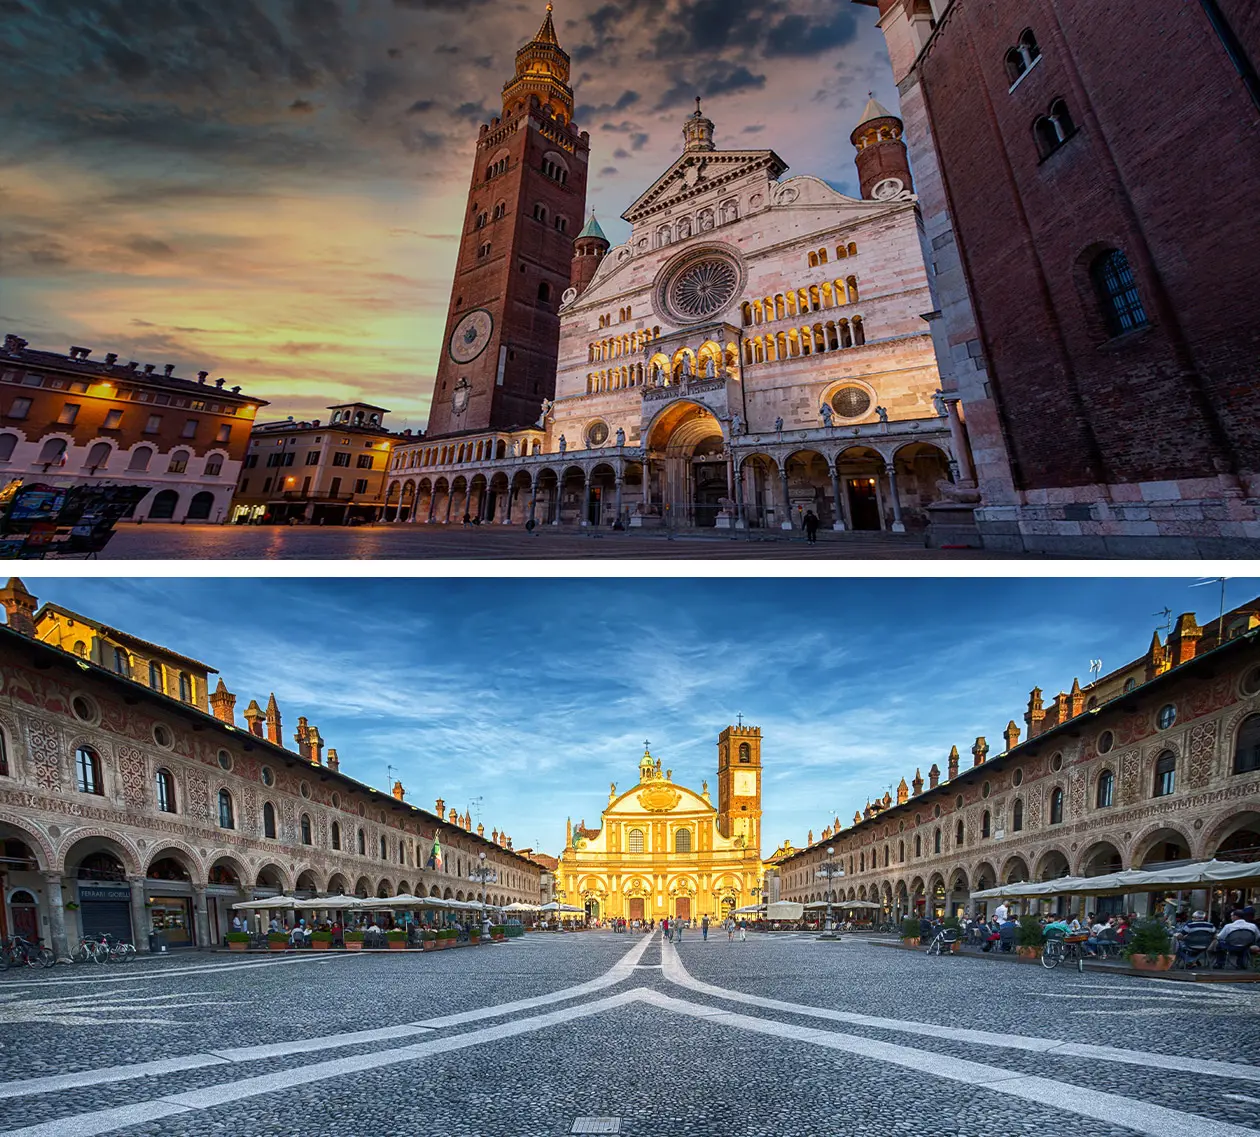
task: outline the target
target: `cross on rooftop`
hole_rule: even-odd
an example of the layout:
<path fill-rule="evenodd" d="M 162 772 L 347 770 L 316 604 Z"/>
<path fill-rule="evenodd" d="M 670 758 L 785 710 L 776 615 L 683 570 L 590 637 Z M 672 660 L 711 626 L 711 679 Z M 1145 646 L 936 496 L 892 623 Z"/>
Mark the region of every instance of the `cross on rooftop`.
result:
<path fill-rule="evenodd" d="M 737 715 L 737 722 L 738 726 L 742 728 L 742 712 Z"/>

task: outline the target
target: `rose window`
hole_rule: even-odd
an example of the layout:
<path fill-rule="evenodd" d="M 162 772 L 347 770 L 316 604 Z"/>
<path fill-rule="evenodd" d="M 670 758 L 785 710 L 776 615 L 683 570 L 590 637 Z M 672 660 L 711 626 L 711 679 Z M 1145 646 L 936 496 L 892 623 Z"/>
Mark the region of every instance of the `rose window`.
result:
<path fill-rule="evenodd" d="M 590 426 L 587 432 L 587 440 L 589 445 L 593 447 L 600 447 L 606 442 L 609 436 L 609 428 L 605 422 L 599 421 Z"/>
<path fill-rule="evenodd" d="M 724 310 L 733 302 L 739 288 L 739 273 L 735 265 L 725 258 L 713 257 L 688 266 L 674 277 L 667 288 L 667 301 L 669 308 L 682 318 L 695 320 L 704 319 Z"/>
<path fill-rule="evenodd" d="M 834 394 L 831 401 L 834 410 L 841 418 L 852 419 L 861 417 L 867 413 L 871 406 L 871 399 L 869 393 L 863 388 L 852 386 L 842 388 Z"/>

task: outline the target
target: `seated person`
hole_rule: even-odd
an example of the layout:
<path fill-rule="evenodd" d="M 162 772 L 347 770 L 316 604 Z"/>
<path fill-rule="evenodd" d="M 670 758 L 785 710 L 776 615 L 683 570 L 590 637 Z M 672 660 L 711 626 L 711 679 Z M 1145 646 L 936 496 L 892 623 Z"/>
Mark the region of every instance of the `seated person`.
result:
<path fill-rule="evenodd" d="M 1043 939 L 1048 939 L 1054 936 L 1061 938 L 1071 934 L 1071 928 L 1066 919 L 1061 917 L 1050 922 L 1043 926 Z"/>
<path fill-rule="evenodd" d="M 1218 969 L 1224 966 L 1225 959 L 1230 950 L 1224 942 L 1230 933 L 1240 929 L 1250 931 L 1255 938 L 1252 947 L 1260 938 L 1260 930 L 1255 923 L 1247 919 L 1243 910 L 1234 910 L 1231 915 L 1231 921 L 1221 928 L 1212 947 L 1215 959 L 1213 966 Z"/>
<path fill-rule="evenodd" d="M 1215 925 L 1206 919 L 1206 914 L 1202 911 L 1195 911 L 1190 919 L 1182 924 L 1174 933 L 1174 941 L 1176 945 L 1177 960 L 1182 963 L 1189 958 L 1189 952 L 1185 945 L 1185 937 L 1189 934 L 1195 932 L 1210 932 L 1215 933 Z"/>
<path fill-rule="evenodd" d="M 1018 924 L 1012 916 L 1008 915 L 1005 921 L 1000 924 L 999 929 L 1001 950 L 1005 951 L 1009 951 L 1014 944 L 1018 929 Z"/>
<path fill-rule="evenodd" d="M 1099 955 L 1099 945 L 1102 941 L 1103 934 L 1114 928 L 1115 919 L 1111 917 L 1104 922 L 1100 920 L 1092 925 L 1089 931 L 1089 936 L 1086 942 L 1086 952 L 1091 955 Z"/>
<path fill-rule="evenodd" d="M 927 943 L 934 937 L 935 929 L 933 922 L 926 917 L 920 917 L 920 938 L 922 942 Z"/>

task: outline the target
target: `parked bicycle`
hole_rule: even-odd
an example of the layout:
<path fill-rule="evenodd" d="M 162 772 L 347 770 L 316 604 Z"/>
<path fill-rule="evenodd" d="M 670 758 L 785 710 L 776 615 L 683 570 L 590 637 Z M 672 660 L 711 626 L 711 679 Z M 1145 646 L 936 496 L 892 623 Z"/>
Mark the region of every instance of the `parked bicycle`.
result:
<path fill-rule="evenodd" d="M 108 955 L 108 947 L 101 942 L 99 937 L 83 936 L 71 952 L 70 957 L 74 963 L 81 963 L 92 962 L 98 964 L 104 963 Z"/>
<path fill-rule="evenodd" d="M 1086 936 L 1064 936 L 1051 934 L 1046 938 L 1041 957 L 1042 966 L 1051 970 L 1063 962 L 1074 963 L 1079 973 L 1084 972 L 1084 948 Z"/>
<path fill-rule="evenodd" d="M 57 960 L 51 948 L 39 946 L 39 942 L 31 943 L 18 934 L 9 940 L 0 942 L 0 970 L 23 965 L 32 968 L 40 966 L 46 969 L 52 968 Z"/>
<path fill-rule="evenodd" d="M 104 933 L 100 938 L 100 944 L 105 949 L 107 961 L 111 963 L 124 963 L 129 962 L 136 956 L 136 949 L 133 944 L 119 940 L 110 933 Z"/>

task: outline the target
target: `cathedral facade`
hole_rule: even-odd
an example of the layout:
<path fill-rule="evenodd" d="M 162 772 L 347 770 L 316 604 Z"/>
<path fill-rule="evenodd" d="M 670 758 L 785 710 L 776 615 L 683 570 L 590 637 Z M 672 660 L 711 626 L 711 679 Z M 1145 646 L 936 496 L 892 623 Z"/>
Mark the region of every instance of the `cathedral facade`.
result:
<path fill-rule="evenodd" d="M 922 529 L 973 467 L 956 401 L 941 392 L 929 322 L 932 307 L 917 204 L 899 119 L 872 98 L 852 133 L 862 197 L 851 199 L 812 175 L 786 178 L 787 164 L 774 150 L 720 149 L 700 103 L 684 124 L 682 153 L 622 214 L 631 236 L 613 249 L 594 215 L 567 243 L 572 264 L 559 304 L 554 380 L 511 425 L 502 414 L 451 419 L 452 407 L 475 405 L 485 356 L 464 365 L 469 334 L 490 343 L 498 324 L 484 316 L 456 317 L 469 303 L 463 274 L 456 277 L 450 346 L 439 374 L 429 433 L 395 452 L 387 491 L 386 520 L 408 523 L 443 523 L 469 516 L 498 523 L 641 527 L 799 528 L 807 511 L 833 529 Z M 472 225 L 485 213 L 482 186 L 473 184 Z M 546 155 L 524 153 L 521 160 L 545 168 Z M 549 206 L 520 198 L 517 211 Z M 496 340 L 500 354 L 510 364 L 511 346 Z M 537 93 L 523 113 L 537 114 Z"/>
<path fill-rule="evenodd" d="M 742 724 L 724 729 L 718 739 L 718 802 L 714 806 L 706 780 L 699 792 L 677 784 L 647 747 L 639 764 L 638 783 L 621 793 L 613 783 L 597 829 L 568 825 L 565 848 L 556 871 L 557 897 L 568 904 L 582 907 L 591 919 L 660 920 L 666 918 L 720 920 L 736 908 L 753 902 L 761 887 L 761 731 Z"/>

